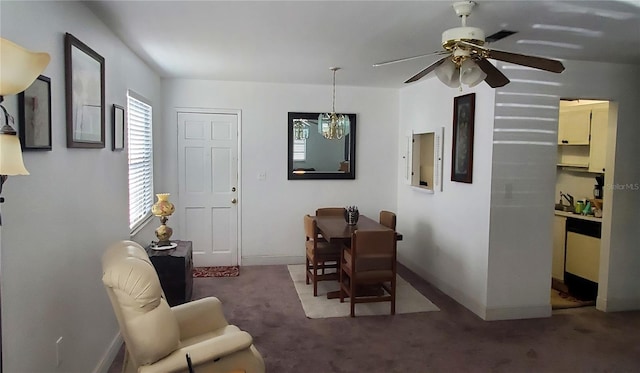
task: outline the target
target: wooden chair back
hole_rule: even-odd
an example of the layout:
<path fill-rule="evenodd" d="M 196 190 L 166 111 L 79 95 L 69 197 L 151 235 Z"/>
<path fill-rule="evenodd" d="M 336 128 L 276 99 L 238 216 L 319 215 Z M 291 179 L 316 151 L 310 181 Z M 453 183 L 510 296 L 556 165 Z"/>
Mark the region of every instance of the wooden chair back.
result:
<path fill-rule="evenodd" d="M 396 241 L 395 232 L 390 230 L 357 230 L 353 233 L 351 243 L 352 269 L 357 277 L 360 272 L 375 271 L 391 271 L 395 272 L 396 262 Z M 385 274 L 381 277 L 388 279 L 390 274 Z M 374 275 L 373 282 L 377 282 Z M 386 281 L 381 278 L 379 282 Z"/>
<path fill-rule="evenodd" d="M 318 208 L 316 211 L 316 216 L 335 216 L 344 217 L 344 216 L 346 209 L 343 207 L 327 207 L 325 208 Z"/>
<path fill-rule="evenodd" d="M 304 228 L 306 239 L 306 241 L 315 240 L 316 240 L 318 235 L 317 224 L 314 218 L 308 214 L 304 216 Z"/>
<path fill-rule="evenodd" d="M 379 215 L 379 223 L 395 231 L 396 229 L 396 214 L 392 212 L 388 211 L 382 210 Z"/>

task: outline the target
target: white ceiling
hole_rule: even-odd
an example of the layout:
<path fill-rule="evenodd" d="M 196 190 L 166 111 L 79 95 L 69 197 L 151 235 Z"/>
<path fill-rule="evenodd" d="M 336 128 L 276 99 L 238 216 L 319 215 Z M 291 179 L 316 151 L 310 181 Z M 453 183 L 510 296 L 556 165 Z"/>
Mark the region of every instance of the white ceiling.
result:
<path fill-rule="evenodd" d="M 85 2 L 125 43 L 163 77 L 310 84 L 331 84 L 330 66 L 343 67 L 336 75 L 337 85 L 384 87 L 400 88 L 405 80 L 439 58 L 434 56 L 376 68 L 372 67 L 373 63 L 441 50 L 441 33 L 447 29 L 461 25 L 451 6 L 452 1 L 143 1 L 102 1 Z M 466 25 L 483 28 L 487 36 L 503 28 L 519 32 L 488 47 L 518 53 L 563 59 L 640 64 L 640 0 L 598 1 L 527 1 L 523 0 L 497 1 L 478 1 Z M 567 44 L 548 45 L 548 42 Z"/>

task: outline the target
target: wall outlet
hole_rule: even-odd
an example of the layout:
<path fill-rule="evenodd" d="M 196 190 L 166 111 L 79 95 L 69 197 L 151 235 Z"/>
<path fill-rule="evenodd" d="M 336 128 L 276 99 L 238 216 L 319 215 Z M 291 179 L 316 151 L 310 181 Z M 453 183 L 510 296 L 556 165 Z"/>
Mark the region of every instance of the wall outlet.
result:
<path fill-rule="evenodd" d="M 505 185 L 505 199 L 512 199 L 513 197 L 513 184 L 509 183 L 508 183 L 506 184 Z"/>
<path fill-rule="evenodd" d="M 58 367 L 61 365 L 62 361 L 62 346 L 63 338 L 61 335 L 56 341 L 56 366 Z"/>
<path fill-rule="evenodd" d="M 263 171 L 258 174 L 258 180 L 266 180 L 266 173 L 267 172 Z"/>

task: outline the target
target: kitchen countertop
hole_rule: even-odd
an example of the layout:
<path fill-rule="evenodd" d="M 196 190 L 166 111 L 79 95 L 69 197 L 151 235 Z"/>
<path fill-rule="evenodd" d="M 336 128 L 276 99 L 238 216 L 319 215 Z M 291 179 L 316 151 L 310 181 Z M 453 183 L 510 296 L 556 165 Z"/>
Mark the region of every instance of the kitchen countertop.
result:
<path fill-rule="evenodd" d="M 566 217 L 571 218 L 586 220 L 598 222 L 602 222 L 602 218 L 597 218 L 593 216 L 589 216 L 585 215 L 577 214 L 570 212 L 569 212 L 554 210 L 555 215 L 558 216 L 562 216 Z"/>

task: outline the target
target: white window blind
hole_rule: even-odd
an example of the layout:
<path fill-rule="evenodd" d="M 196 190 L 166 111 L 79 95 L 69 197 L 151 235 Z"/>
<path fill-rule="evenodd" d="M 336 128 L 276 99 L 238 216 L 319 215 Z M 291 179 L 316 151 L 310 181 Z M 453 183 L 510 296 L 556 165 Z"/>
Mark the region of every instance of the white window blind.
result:
<path fill-rule="evenodd" d="M 293 160 L 296 161 L 305 161 L 306 159 L 306 139 L 296 140 L 294 138 L 293 147 Z"/>
<path fill-rule="evenodd" d="M 151 215 L 151 207 L 153 203 L 153 172 L 152 135 L 152 108 L 147 100 L 129 90 L 128 95 L 128 165 L 129 187 L 129 225 L 131 230 L 136 229 L 145 219 Z"/>

